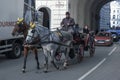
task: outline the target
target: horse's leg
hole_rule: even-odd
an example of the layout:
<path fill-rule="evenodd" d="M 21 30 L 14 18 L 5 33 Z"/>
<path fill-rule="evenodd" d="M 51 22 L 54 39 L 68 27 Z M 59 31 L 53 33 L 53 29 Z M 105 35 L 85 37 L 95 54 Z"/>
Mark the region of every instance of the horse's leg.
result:
<path fill-rule="evenodd" d="M 40 69 L 39 64 L 38 55 L 37 48 L 33 47 L 35 48 L 32 49 L 35 55 L 35 57 L 37 64 L 37 69 Z"/>
<path fill-rule="evenodd" d="M 65 60 L 63 66 L 65 69 L 67 68 L 68 64 L 68 53 L 69 55 L 70 48 L 65 48 L 65 54 L 64 52 L 65 56 Z"/>
<path fill-rule="evenodd" d="M 22 72 L 25 73 L 26 65 L 27 58 L 28 54 L 28 50 L 30 50 L 26 47 L 24 47 L 24 62 Z"/>
<path fill-rule="evenodd" d="M 44 72 L 47 73 L 48 71 L 48 51 L 44 49 L 43 50 L 45 59 L 44 68 L 45 66 Z"/>
<path fill-rule="evenodd" d="M 52 50 L 51 53 L 51 62 L 56 69 L 58 70 L 60 68 L 55 64 L 54 60 L 55 56 L 55 52 L 57 52 Z"/>

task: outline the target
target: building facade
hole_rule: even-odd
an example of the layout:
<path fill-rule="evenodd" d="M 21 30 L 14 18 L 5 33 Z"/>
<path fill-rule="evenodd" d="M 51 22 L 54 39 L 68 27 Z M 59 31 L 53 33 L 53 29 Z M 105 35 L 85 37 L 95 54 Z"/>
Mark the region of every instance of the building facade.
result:
<path fill-rule="evenodd" d="M 44 17 L 43 18 L 43 24 L 44 26 L 49 28 L 53 30 L 55 28 L 60 27 L 60 23 L 61 21 L 65 16 L 65 12 L 68 11 L 68 0 L 36 0 L 36 9 L 39 11 L 43 12 Z"/>
<path fill-rule="evenodd" d="M 24 18 L 27 24 L 29 24 L 31 21 L 35 21 L 35 0 L 24 0 Z"/>
<path fill-rule="evenodd" d="M 115 0 L 117 1 L 113 1 L 110 3 L 111 13 L 111 17 L 110 21 L 111 23 L 111 27 L 120 27 L 120 0 Z"/>
<path fill-rule="evenodd" d="M 100 29 L 109 29 L 110 27 L 110 3 L 108 3 L 102 7 L 100 13 Z"/>

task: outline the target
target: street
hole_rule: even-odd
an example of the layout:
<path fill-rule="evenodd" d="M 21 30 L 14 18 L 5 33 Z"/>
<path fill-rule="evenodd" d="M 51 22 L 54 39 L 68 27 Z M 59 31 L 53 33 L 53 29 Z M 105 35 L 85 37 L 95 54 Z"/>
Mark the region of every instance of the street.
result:
<path fill-rule="evenodd" d="M 43 70 L 44 57 L 40 49 L 39 52 L 39 57 L 40 65 L 41 69 L 39 70 L 36 69 L 36 63 L 34 58 L 34 54 L 29 54 L 27 61 L 27 71 L 26 73 L 22 73 L 21 68 L 22 70 L 23 62 L 23 55 L 21 58 L 17 59 L 8 59 L 4 56 L 0 56 L 0 80 L 120 80 L 120 52 L 119 54 L 120 50 L 119 45 L 115 44 L 112 46 L 106 46 L 102 47 L 100 46 L 96 46 L 96 50 L 95 55 L 94 57 L 89 57 L 89 56 L 88 52 L 85 52 L 85 56 L 84 60 L 80 63 L 77 63 L 75 59 L 73 60 L 69 60 L 70 64 L 68 68 L 69 69 L 63 70 L 56 70 L 50 63 L 49 67 L 49 71 L 48 73 L 44 73 Z"/>

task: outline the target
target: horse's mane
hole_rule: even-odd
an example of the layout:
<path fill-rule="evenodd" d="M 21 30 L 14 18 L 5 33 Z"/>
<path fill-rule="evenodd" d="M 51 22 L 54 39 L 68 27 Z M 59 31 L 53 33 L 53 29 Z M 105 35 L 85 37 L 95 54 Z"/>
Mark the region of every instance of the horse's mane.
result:
<path fill-rule="evenodd" d="M 39 28 L 46 30 L 50 30 L 48 28 L 38 23 L 36 23 L 36 27 Z"/>
<path fill-rule="evenodd" d="M 39 24 L 38 25 L 37 23 L 35 28 L 37 32 L 38 30 L 39 34 L 43 35 L 44 34 L 49 34 L 50 32 L 50 30 L 46 27 L 43 26 Z"/>

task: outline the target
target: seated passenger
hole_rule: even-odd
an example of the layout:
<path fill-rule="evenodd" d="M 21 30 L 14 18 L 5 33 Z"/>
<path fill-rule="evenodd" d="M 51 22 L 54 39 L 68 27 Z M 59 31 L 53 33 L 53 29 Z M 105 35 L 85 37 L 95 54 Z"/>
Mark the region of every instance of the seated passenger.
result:
<path fill-rule="evenodd" d="M 86 39 L 84 40 L 85 44 L 85 48 L 86 48 L 88 43 L 89 37 L 89 29 L 87 25 L 83 28 L 83 33 L 87 34 L 86 35 Z"/>

